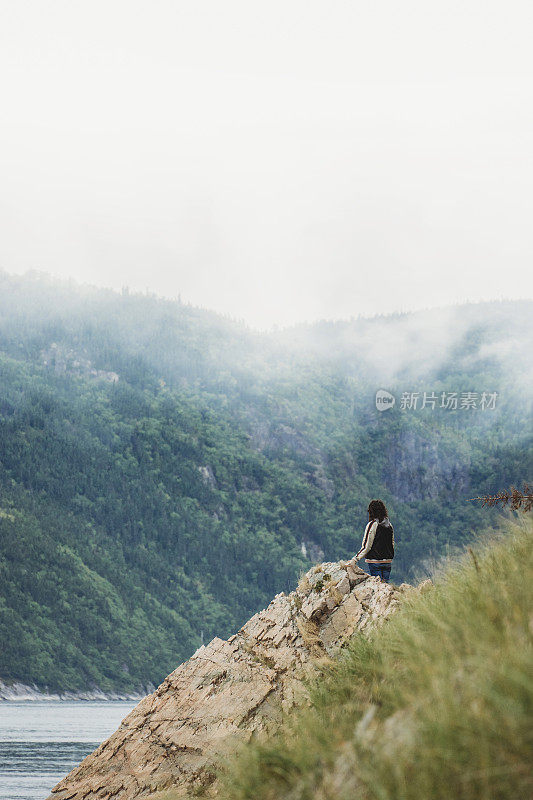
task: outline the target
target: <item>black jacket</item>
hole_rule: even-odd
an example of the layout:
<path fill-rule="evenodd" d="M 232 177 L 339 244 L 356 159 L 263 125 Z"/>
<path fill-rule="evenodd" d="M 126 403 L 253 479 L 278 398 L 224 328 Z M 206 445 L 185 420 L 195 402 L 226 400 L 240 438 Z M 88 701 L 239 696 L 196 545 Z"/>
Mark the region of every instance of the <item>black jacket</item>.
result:
<path fill-rule="evenodd" d="M 354 558 L 357 560 L 361 559 L 364 555 L 367 562 L 376 561 L 391 561 L 394 557 L 394 529 L 387 516 L 381 521 L 376 520 L 370 521 L 366 527 L 361 548 Z"/>

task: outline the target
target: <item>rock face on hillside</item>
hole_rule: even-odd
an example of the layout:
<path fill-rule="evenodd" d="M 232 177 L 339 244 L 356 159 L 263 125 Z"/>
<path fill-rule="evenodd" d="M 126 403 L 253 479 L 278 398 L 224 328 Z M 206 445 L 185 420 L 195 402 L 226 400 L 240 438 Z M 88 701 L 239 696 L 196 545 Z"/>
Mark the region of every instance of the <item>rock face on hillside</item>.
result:
<path fill-rule="evenodd" d="M 453 492 L 463 496 L 468 490 L 470 479 L 470 453 L 463 451 L 459 453 L 450 449 L 442 435 L 437 433 L 430 439 L 407 429 L 390 438 L 388 445 L 382 476 L 390 491 L 403 502 L 413 502 L 422 497 L 433 499 L 438 497 L 444 492 Z"/>
<path fill-rule="evenodd" d="M 356 630 L 363 630 L 387 617 L 396 607 L 403 591 L 370 577 L 352 562 L 319 564 L 302 577 L 297 591 L 278 594 L 266 609 L 258 613 L 227 641 L 215 638 L 169 675 L 154 693 L 144 698 L 124 720 L 116 732 L 54 788 L 49 800 L 123 800 L 145 796 L 171 786 L 184 796 L 195 786 L 211 784 L 212 766 L 237 742 L 278 725 L 284 713 L 306 698 L 301 679 L 317 660 L 332 656 Z"/>

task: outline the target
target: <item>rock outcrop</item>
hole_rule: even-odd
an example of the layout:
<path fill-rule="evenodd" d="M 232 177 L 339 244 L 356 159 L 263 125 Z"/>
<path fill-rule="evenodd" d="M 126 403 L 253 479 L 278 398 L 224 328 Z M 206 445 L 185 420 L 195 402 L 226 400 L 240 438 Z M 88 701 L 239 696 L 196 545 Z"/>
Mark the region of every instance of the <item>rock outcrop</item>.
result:
<path fill-rule="evenodd" d="M 289 594 L 279 593 L 266 609 L 253 616 L 238 632 L 226 641 L 215 638 L 169 675 L 154 693 L 144 698 L 122 722 L 119 729 L 54 788 L 50 800 L 131 800 L 171 786 L 183 796 L 199 785 L 209 786 L 213 779 L 213 766 L 238 742 L 279 725 L 284 713 L 306 698 L 302 679 L 319 660 L 333 656 L 356 630 L 364 630 L 387 617 L 397 606 L 404 587 L 397 588 L 371 577 L 352 562 L 322 563 L 303 576 L 297 589 Z"/>
<path fill-rule="evenodd" d="M 456 496 L 465 496 L 470 482 L 470 453 L 464 450 L 458 451 L 451 448 L 441 433 L 435 432 L 431 438 L 417 433 L 410 429 L 404 429 L 389 439 L 382 471 L 382 476 L 389 490 L 403 502 L 413 502 L 422 497 L 435 499 L 445 494 L 452 494 Z"/>

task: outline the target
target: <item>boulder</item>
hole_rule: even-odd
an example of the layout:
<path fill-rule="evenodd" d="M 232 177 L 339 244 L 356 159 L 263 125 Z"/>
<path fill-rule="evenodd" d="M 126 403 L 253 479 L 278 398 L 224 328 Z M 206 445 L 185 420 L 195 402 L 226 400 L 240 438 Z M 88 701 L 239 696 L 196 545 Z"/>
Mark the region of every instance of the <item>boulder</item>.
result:
<path fill-rule="evenodd" d="M 319 564 L 304 575 L 295 591 L 276 595 L 268 607 L 255 615 L 235 634 L 226 641 L 218 638 L 203 646 L 168 676 L 155 692 L 145 697 L 123 721 L 117 730 L 54 788 L 48 800 L 130 800 L 172 787 L 177 795 L 185 795 L 202 786 L 207 788 L 213 782 L 216 763 L 241 741 L 274 729 L 295 704 L 305 702 L 306 692 L 302 679 L 311 672 L 316 664 L 335 655 L 355 632 L 380 623 L 396 608 L 403 592 L 370 576 L 351 561 Z"/>

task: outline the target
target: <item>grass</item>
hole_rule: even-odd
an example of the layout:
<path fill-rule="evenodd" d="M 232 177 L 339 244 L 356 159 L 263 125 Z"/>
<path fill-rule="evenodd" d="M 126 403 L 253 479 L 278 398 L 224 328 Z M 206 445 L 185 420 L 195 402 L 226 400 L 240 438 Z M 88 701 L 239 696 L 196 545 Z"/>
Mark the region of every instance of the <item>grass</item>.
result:
<path fill-rule="evenodd" d="M 284 728 L 274 737 L 242 746 L 221 775 L 219 800 L 512 800 L 524 800 L 533 795 L 533 680 L 532 657 L 533 609 L 533 525 L 531 520 L 506 521 L 490 541 L 467 552 L 459 563 L 453 564 L 430 591 L 409 593 L 400 609 L 378 629 L 365 635 L 356 633 L 342 659 L 325 666 L 311 688 L 312 706 L 292 713 Z"/>

